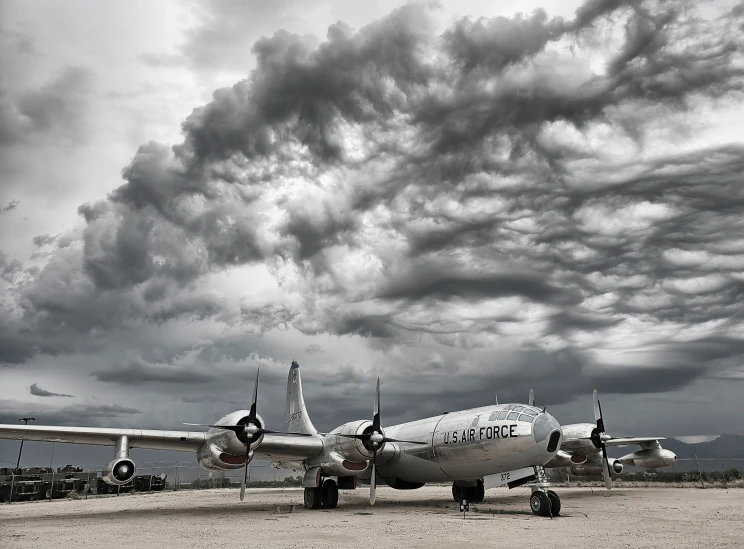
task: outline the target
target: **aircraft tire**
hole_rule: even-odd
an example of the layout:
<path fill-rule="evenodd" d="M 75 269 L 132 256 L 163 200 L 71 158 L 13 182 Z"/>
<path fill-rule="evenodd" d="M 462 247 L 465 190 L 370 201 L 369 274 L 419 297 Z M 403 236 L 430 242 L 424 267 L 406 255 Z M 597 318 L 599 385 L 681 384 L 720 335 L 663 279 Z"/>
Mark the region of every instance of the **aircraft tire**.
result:
<path fill-rule="evenodd" d="M 314 488 L 309 488 L 305 487 L 304 490 L 304 507 L 307 509 L 317 509 L 321 508 L 322 504 L 322 487 Z"/>
<path fill-rule="evenodd" d="M 485 489 L 484 484 L 482 480 L 478 480 L 478 485 L 473 490 L 475 496 L 472 501 L 475 503 L 479 503 L 483 502 L 485 495 Z"/>
<path fill-rule="evenodd" d="M 553 516 L 559 516 L 561 508 L 561 504 L 559 496 L 552 490 L 548 490 L 547 494 L 550 502 L 550 514 Z"/>
<path fill-rule="evenodd" d="M 530 506 L 533 513 L 538 516 L 549 516 L 550 512 L 550 501 L 548 495 L 541 491 L 537 490 L 531 494 L 530 501 Z"/>
<path fill-rule="evenodd" d="M 457 486 L 456 482 L 453 482 L 452 487 L 452 493 L 454 501 L 458 503 L 461 503 L 464 498 L 464 492 L 463 488 Z"/>
<path fill-rule="evenodd" d="M 321 490 L 321 497 L 322 507 L 326 509 L 332 509 L 337 507 L 338 501 L 338 487 L 335 481 L 331 480 L 328 480 L 323 483 Z"/>

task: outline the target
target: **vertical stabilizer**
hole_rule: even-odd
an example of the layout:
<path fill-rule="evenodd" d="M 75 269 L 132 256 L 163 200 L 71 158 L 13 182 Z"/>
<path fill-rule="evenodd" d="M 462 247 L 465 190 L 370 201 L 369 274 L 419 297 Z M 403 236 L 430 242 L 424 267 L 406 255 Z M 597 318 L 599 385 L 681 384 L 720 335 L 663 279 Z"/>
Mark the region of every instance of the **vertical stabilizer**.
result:
<path fill-rule="evenodd" d="M 292 433 L 313 434 L 318 434 L 308 415 L 303 397 L 299 364 L 295 361 L 293 361 L 288 374 L 285 414 L 285 424 L 286 432 Z"/>

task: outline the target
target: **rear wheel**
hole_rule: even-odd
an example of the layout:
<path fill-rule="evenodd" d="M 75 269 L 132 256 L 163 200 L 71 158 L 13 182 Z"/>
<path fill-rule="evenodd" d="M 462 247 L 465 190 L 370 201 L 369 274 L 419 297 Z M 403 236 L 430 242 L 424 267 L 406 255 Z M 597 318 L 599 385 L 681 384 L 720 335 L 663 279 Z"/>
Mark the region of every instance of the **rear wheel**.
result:
<path fill-rule="evenodd" d="M 554 491 L 548 490 L 547 494 L 550 502 L 550 516 L 557 516 L 560 514 L 561 506 L 560 498 L 558 496 Z"/>
<path fill-rule="evenodd" d="M 307 509 L 316 509 L 321 508 L 322 502 L 322 487 L 314 488 L 307 488 L 307 486 L 304 490 L 304 507 Z"/>
<path fill-rule="evenodd" d="M 323 508 L 332 509 L 337 507 L 338 499 L 338 488 L 336 482 L 332 480 L 328 480 L 322 485 L 321 494 L 321 500 Z"/>
<path fill-rule="evenodd" d="M 452 493 L 454 501 L 458 503 L 461 503 L 463 499 L 464 494 L 463 492 L 463 488 L 457 486 L 456 482 L 453 482 L 452 487 Z"/>

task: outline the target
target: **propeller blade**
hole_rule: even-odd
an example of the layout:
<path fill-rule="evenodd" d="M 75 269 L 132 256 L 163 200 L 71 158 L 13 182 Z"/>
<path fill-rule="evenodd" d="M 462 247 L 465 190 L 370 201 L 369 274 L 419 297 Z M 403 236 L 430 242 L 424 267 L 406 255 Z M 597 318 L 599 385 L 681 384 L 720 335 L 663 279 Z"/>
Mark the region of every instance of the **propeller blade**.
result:
<path fill-rule="evenodd" d="M 214 425 L 204 424 L 184 423 L 184 425 L 197 426 L 207 427 L 221 429 L 230 430 L 236 433 L 242 432 L 244 426 L 240 425 L 235 426 L 227 425 Z"/>
<path fill-rule="evenodd" d="M 607 456 L 605 444 L 602 445 L 603 463 L 603 475 L 605 484 L 608 490 L 612 488 L 612 482 L 610 473 L 609 468 L 609 464 Z"/>
<path fill-rule="evenodd" d="M 376 479 L 376 448 L 373 452 L 372 468 L 370 484 L 370 505 L 374 505 L 375 501 Z"/>
<path fill-rule="evenodd" d="M 273 434 L 286 435 L 293 436 L 297 436 L 304 437 L 313 436 L 312 434 L 304 433 L 293 433 L 277 431 L 268 429 L 261 428 L 258 430 L 258 434 L 266 434 L 264 433 Z"/>
<path fill-rule="evenodd" d="M 373 431 L 380 432 L 381 430 L 380 407 L 380 379 L 378 376 L 376 387 L 376 398 L 374 407 L 373 412 Z"/>
<path fill-rule="evenodd" d="M 530 406 L 534 406 L 534 389 L 531 388 L 529 394 L 529 399 L 528 403 Z"/>
<path fill-rule="evenodd" d="M 248 471 L 248 467 L 253 456 L 249 446 L 246 452 L 246 460 L 244 468 L 244 476 L 243 480 L 241 484 L 240 497 L 240 501 L 244 500 L 245 493 L 247 482 Z"/>
<path fill-rule="evenodd" d="M 383 442 L 394 442 L 411 444 L 422 445 L 427 445 L 428 443 L 426 442 L 401 440 L 390 438 L 385 437 L 384 439 L 383 437 Z"/>
<path fill-rule="evenodd" d="M 602 434 L 605 430 L 602 412 L 597 390 L 595 389 L 593 393 L 594 414 L 597 426 L 598 431 Z"/>
<path fill-rule="evenodd" d="M 335 434 L 335 436 L 363 440 L 367 440 L 371 437 L 371 433 L 363 433 L 361 434 Z"/>
<path fill-rule="evenodd" d="M 260 364 L 257 370 L 256 382 L 254 386 L 253 399 L 248 418 L 248 423 L 255 423 L 256 418 L 257 398 L 258 387 L 259 383 Z"/>

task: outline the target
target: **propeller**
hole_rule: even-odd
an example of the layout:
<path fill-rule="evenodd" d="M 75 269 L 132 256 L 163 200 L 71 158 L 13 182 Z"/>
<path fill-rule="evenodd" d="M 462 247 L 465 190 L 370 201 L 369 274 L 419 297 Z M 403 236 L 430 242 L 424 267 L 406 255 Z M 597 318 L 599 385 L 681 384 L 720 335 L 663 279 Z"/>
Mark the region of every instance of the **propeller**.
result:
<path fill-rule="evenodd" d="M 603 461 L 602 468 L 604 480 L 607 489 L 611 489 L 612 484 L 605 442 L 612 437 L 606 434 L 600 403 L 596 388 L 593 392 L 594 415 L 596 423 L 596 428 L 592 430 L 590 439 L 596 448 L 601 448 Z"/>
<path fill-rule="evenodd" d="M 380 380 L 378 376 L 376 386 L 376 397 L 373 410 L 373 415 L 372 426 L 366 428 L 364 432 L 360 434 L 339 434 L 336 436 L 361 440 L 366 448 L 370 449 L 373 453 L 372 462 L 372 467 L 370 483 L 370 504 L 374 505 L 375 501 L 376 479 L 376 457 L 379 450 L 381 450 L 386 442 L 394 442 L 421 445 L 426 445 L 428 442 L 402 440 L 386 437 L 381 427 L 380 410 Z"/>
<path fill-rule="evenodd" d="M 240 500 L 243 501 L 247 482 L 248 471 L 248 467 L 253 458 L 252 444 L 258 441 L 262 435 L 267 433 L 297 436 L 313 436 L 309 434 L 280 432 L 264 428 L 257 418 L 257 398 L 260 370 L 259 366 L 254 387 L 252 404 L 248 416 L 240 420 L 237 425 L 212 425 L 206 424 L 184 423 L 184 425 L 207 427 L 228 430 L 234 432 L 238 439 L 246 445 L 244 476 L 241 486 L 240 495 Z"/>

